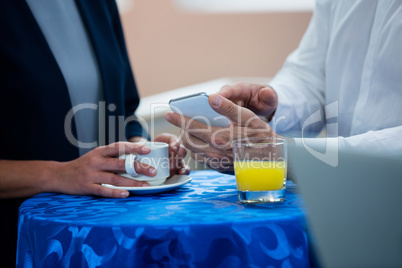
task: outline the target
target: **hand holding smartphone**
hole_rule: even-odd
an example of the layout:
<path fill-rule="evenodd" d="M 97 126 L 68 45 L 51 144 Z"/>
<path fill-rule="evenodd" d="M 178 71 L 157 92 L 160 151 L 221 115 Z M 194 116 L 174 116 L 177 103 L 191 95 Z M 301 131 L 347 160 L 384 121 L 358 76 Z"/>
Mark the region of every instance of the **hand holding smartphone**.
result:
<path fill-rule="evenodd" d="M 204 92 L 194 94 L 170 100 L 169 105 L 172 110 L 176 113 L 180 114 L 211 126 L 226 127 L 230 124 L 230 120 L 226 117 L 220 114 L 213 110 L 208 101 L 208 95 Z"/>

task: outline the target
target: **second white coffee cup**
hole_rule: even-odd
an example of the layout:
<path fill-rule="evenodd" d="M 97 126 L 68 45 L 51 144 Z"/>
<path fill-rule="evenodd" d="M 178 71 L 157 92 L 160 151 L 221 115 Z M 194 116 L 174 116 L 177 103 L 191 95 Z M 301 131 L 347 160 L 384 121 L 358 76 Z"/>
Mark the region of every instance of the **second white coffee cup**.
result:
<path fill-rule="evenodd" d="M 157 186 L 163 184 L 170 173 L 169 166 L 168 144 L 160 142 L 146 142 L 144 145 L 150 148 L 151 152 L 145 155 L 137 154 L 134 155 L 130 154 L 122 155 L 118 158 L 125 159 L 126 163 L 126 173 L 119 175 L 132 179 L 140 181 L 144 181 L 148 182 L 152 186 Z M 134 167 L 134 161 L 149 165 L 153 167 L 157 170 L 157 175 L 154 177 L 147 176 L 140 174 L 136 174 Z M 132 175 L 126 174 L 131 173 Z"/>

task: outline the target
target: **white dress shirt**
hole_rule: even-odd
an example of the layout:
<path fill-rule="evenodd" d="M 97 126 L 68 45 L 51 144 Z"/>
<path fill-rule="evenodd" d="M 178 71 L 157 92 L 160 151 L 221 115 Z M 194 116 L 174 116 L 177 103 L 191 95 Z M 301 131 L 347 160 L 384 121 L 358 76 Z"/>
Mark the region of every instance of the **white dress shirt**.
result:
<path fill-rule="evenodd" d="M 293 136 L 305 137 L 313 133 L 319 133 L 326 125 L 327 139 L 318 138 L 312 139 L 296 139 L 296 143 L 307 142 L 311 147 L 337 146 L 341 149 L 355 149 L 401 156 L 402 152 L 402 0 L 362 0 L 358 1 L 342 0 L 317 0 L 315 10 L 309 26 L 299 46 L 287 59 L 283 67 L 270 84 L 278 93 L 279 106 L 271 125 L 278 134 L 292 133 Z"/>

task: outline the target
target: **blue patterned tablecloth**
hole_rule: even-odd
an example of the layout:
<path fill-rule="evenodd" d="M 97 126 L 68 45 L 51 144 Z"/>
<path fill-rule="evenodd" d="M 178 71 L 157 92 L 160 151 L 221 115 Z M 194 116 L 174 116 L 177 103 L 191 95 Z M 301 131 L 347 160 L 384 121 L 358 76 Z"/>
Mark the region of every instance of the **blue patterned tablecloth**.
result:
<path fill-rule="evenodd" d="M 17 266 L 22 267 L 253 267 L 309 267 L 307 238 L 301 198 L 291 186 L 287 191 L 286 202 L 273 204 L 245 205 L 237 201 L 235 176 L 221 174 L 214 171 L 193 171 L 190 175 L 194 180 L 174 191 L 151 195 L 131 196 L 126 199 L 112 199 L 89 196 L 78 196 L 48 193 L 36 195 L 24 202 L 20 208 Z"/>

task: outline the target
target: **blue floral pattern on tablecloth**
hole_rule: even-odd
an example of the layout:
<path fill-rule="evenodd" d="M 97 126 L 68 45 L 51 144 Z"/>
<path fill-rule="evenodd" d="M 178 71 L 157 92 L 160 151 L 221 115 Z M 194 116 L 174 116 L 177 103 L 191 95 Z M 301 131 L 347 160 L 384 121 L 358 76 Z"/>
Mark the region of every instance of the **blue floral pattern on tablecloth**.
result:
<path fill-rule="evenodd" d="M 20 208 L 19 233 L 17 260 L 17 267 L 253 267 L 309 267 L 307 240 L 302 202 L 291 183 L 287 191 L 286 202 L 274 204 L 246 205 L 240 203 L 237 199 L 235 177 L 218 173 L 214 171 L 192 171 L 191 182 L 173 191 L 151 195 L 131 196 L 126 199 L 112 199 L 89 196 L 80 196 L 48 193 L 36 195 L 24 202 Z"/>

